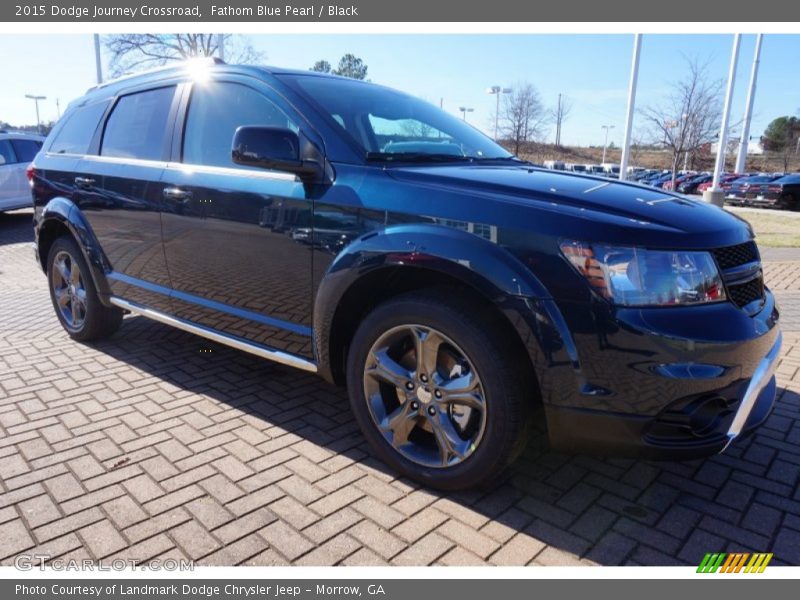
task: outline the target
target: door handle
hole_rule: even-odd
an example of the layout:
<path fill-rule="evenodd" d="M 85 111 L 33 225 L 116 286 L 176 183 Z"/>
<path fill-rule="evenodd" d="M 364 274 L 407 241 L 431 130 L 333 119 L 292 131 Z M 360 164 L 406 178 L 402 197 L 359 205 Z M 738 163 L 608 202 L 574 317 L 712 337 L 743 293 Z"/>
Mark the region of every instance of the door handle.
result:
<path fill-rule="evenodd" d="M 90 187 L 94 185 L 96 181 L 92 178 L 82 177 L 75 177 L 74 181 L 75 185 L 79 187 L 86 188 Z"/>
<path fill-rule="evenodd" d="M 179 201 L 186 200 L 192 196 L 192 192 L 176 187 L 165 187 L 163 191 L 163 196 L 168 199 Z"/>

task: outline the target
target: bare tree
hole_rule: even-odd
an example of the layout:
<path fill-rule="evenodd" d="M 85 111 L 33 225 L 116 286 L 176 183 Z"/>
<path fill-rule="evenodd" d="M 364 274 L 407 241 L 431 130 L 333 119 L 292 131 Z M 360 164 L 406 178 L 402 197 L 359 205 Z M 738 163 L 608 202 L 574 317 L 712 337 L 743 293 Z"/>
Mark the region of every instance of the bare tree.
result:
<path fill-rule="evenodd" d="M 515 154 L 519 153 L 524 144 L 539 139 L 549 116 L 542 102 L 538 91 L 532 84 L 525 82 L 519 82 L 513 88 L 512 92 L 504 95 L 500 108 L 499 118 L 501 138 L 512 146 Z"/>
<path fill-rule="evenodd" d="M 672 155 L 673 189 L 680 159 L 691 157 L 692 161 L 701 147 L 712 142 L 718 132 L 721 118 L 721 103 L 722 81 L 711 79 L 708 73 L 708 65 L 687 59 L 686 75 L 683 79 L 674 83 L 672 91 L 661 104 L 646 107 L 642 113 L 650 129 L 654 142 L 660 142 Z"/>
<path fill-rule="evenodd" d="M 562 123 L 568 118 L 573 106 L 572 101 L 565 95 L 560 93 L 558 96 L 558 101 L 556 106 L 553 110 L 553 119 L 555 122 L 555 138 L 554 143 L 557 148 L 561 146 L 561 139 Z"/>
<path fill-rule="evenodd" d="M 185 34 L 117 34 L 104 37 L 104 45 L 111 55 L 110 65 L 112 76 L 118 76 L 126 73 L 163 65 L 173 61 L 185 60 L 191 58 L 213 56 L 219 54 L 220 39 L 224 40 L 226 61 L 238 64 L 258 63 L 263 59 L 263 54 L 255 50 L 247 38 L 241 35 L 198 33 Z"/>
<path fill-rule="evenodd" d="M 646 147 L 645 137 L 641 133 L 635 132 L 632 136 L 630 144 L 630 151 L 629 160 L 631 165 L 638 166 L 643 155 L 643 151 Z"/>

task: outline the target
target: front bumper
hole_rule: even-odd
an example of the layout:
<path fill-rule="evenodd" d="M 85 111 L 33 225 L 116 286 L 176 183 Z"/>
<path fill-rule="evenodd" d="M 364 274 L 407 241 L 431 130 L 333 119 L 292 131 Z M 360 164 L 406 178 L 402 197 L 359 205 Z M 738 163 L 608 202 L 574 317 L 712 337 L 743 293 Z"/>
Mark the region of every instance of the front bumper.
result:
<path fill-rule="evenodd" d="M 548 430 L 552 446 L 562 451 L 669 460 L 685 460 L 702 457 L 725 451 L 736 438 L 745 437 L 756 429 L 769 417 L 775 403 L 777 386 L 774 374 L 780 353 L 782 338 L 780 333 L 771 350 L 760 362 L 756 372 L 750 380 L 745 382 L 744 392 L 727 418 L 723 418 L 716 428 L 705 435 L 668 436 L 653 434 L 654 426 L 659 420 L 652 417 L 586 409 L 548 406 L 546 413 Z"/>
<path fill-rule="evenodd" d="M 557 449 L 574 452 L 662 459 L 689 459 L 724 451 L 732 441 L 751 432 L 769 416 L 776 397 L 775 372 L 783 339 L 778 328 L 779 313 L 772 294 L 767 289 L 762 309 L 752 316 L 728 302 L 702 307 L 615 311 L 577 311 L 577 307 L 561 306 L 573 335 L 575 359 L 571 376 L 561 367 L 557 386 L 554 372 L 543 399 L 550 443 Z"/>

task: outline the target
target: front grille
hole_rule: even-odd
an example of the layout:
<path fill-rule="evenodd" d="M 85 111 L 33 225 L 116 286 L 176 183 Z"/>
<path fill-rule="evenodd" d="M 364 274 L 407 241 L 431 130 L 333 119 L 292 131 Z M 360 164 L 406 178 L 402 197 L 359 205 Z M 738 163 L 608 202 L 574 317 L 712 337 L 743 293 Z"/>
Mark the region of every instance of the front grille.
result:
<path fill-rule="evenodd" d="M 763 278 L 759 276 L 745 283 L 728 286 L 728 292 L 731 299 L 738 307 L 743 307 L 752 302 L 763 298 L 764 292 Z"/>
<path fill-rule="evenodd" d="M 756 244 L 751 241 L 737 245 L 714 250 L 714 255 L 720 268 L 722 271 L 751 262 L 759 261 L 760 258 Z"/>
<path fill-rule="evenodd" d="M 746 281 L 741 280 L 741 272 L 737 274 L 735 268 L 749 263 L 760 262 L 760 256 L 755 242 L 751 241 L 741 244 L 717 249 L 713 251 L 714 256 L 721 271 L 722 277 L 725 282 L 728 295 L 732 302 L 741 308 L 753 302 L 764 298 L 764 286 L 762 273 L 760 269 L 752 278 Z"/>

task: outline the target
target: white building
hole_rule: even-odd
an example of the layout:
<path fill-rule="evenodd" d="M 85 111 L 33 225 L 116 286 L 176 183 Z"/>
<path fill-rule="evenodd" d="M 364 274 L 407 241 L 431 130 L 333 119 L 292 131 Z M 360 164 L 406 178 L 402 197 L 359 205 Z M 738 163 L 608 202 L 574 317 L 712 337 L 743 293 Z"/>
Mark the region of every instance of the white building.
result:
<path fill-rule="evenodd" d="M 764 149 L 760 140 L 752 139 L 748 142 L 747 151 L 747 155 L 764 155 Z M 728 140 L 728 147 L 727 154 L 735 154 L 738 152 L 740 139 L 736 138 Z M 711 153 L 716 155 L 719 145 L 718 141 L 711 144 Z"/>

